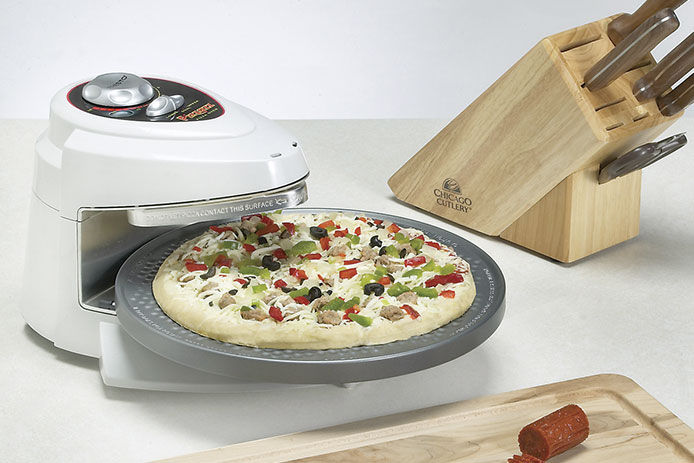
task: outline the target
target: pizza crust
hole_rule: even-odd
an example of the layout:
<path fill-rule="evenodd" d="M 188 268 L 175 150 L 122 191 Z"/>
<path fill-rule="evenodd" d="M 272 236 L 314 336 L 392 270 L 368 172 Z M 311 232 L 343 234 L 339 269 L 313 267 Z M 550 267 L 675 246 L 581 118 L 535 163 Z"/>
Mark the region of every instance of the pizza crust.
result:
<path fill-rule="evenodd" d="M 415 319 L 405 316 L 402 320 L 393 321 L 380 317 L 374 317 L 372 324 L 366 327 L 354 322 L 337 325 L 323 325 L 311 320 L 294 320 L 278 322 L 271 318 L 262 321 L 248 320 L 241 317 L 238 307 L 221 308 L 216 305 L 211 305 L 178 280 L 181 266 L 180 257 L 200 239 L 196 238 L 183 244 L 166 259 L 159 269 L 153 281 L 152 289 L 157 302 L 167 315 L 182 326 L 203 336 L 244 346 L 283 349 L 328 349 L 380 344 L 401 340 L 429 332 L 461 316 L 471 306 L 476 293 L 473 279 L 468 273 L 464 282 L 456 285 L 455 297 L 450 299 L 439 297 L 420 311 L 420 316 Z"/>

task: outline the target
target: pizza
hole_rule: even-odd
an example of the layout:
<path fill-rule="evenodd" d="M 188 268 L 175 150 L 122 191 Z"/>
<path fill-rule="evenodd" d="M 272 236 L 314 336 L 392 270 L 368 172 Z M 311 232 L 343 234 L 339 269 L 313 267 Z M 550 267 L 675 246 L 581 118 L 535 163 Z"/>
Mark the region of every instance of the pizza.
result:
<path fill-rule="evenodd" d="M 475 288 L 469 265 L 450 248 L 413 228 L 403 228 L 391 222 L 337 212 L 313 214 L 307 213 L 285 213 L 279 212 L 247 216 L 236 222 L 210 227 L 202 234 L 184 243 L 164 260 L 153 281 L 153 293 L 162 310 L 178 324 L 201 335 L 225 342 L 254 347 L 290 349 L 324 349 L 388 343 L 429 332 L 462 315 L 470 306 L 475 296 Z"/>

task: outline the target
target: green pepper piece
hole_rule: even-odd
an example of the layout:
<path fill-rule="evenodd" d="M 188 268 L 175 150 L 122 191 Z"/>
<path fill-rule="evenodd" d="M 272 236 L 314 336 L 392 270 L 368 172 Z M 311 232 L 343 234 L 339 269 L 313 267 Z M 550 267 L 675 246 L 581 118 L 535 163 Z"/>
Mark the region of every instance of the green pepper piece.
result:
<path fill-rule="evenodd" d="M 420 251 L 424 243 L 424 241 L 420 239 L 416 238 L 411 240 L 410 239 L 410 244 L 413 249 L 418 252 L 419 251 Z"/>
<path fill-rule="evenodd" d="M 395 247 L 394 245 L 390 245 L 386 247 L 386 249 L 385 253 L 389 256 L 399 258 L 399 251 Z"/>
<path fill-rule="evenodd" d="M 345 310 L 359 304 L 360 300 L 359 297 L 354 297 L 344 302 L 343 303 L 343 310 Z"/>
<path fill-rule="evenodd" d="M 350 241 L 349 245 L 356 245 L 360 243 L 360 237 L 354 234 L 351 234 L 349 233 L 345 235 Z"/>
<path fill-rule="evenodd" d="M 223 267 L 218 271 L 221 273 L 226 274 L 230 273 L 230 269 L 227 267 Z"/>
<path fill-rule="evenodd" d="M 380 278 L 381 277 L 385 276 L 388 272 L 386 268 L 382 266 L 377 266 L 375 270 L 375 275 Z"/>
<path fill-rule="evenodd" d="M 271 277 L 270 271 L 268 269 L 264 268 L 260 270 L 259 276 L 260 278 L 265 279 L 270 279 Z"/>
<path fill-rule="evenodd" d="M 289 293 L 290 297 L 295 298 L 303 296 L 307 296 L 309 292 L 309 288 L 305 287 L 303 288 L 292 291 Z"/>
<path fill-rule="evenodd" d="M 221 244 L 221 248 L 226 249 L 230 249 L 234 250 L 239 248 L 239 242 L 235 241 L 222 241 Z"/>
<path fill-rule="evenodd" d="M 409 241 L 409 239 L 399 232 L 398 232 L 394 235 L 394 239 L 399 243 L 405 243 Z"/>
<path fill-rule="evenodd" d="M 413 276 L 420 277 L 422 276 L 423 272 L 421 269 L 411 269 L 405 272 L 404 272 L 402 276 L 405 277 Z"/>
<path fill-rule="evenodd" d="M 356 322 L 362 326 L 367 327 L 371 325 L 373 320 L 370 317 L 353 313 L 351 313 L 347 315 L 351 320 Z"/>
<path fill-rule="evenodd" d="M 426 271 L 436 271 L 438 267 L 434 261 L 432 260 L 431 260 L 425 264 L 425 265 L 421 267 L 421 270 Z"/>
<path fill-rule="evenodd" d="M 344 302 L 340 299 L 339 298 L 335 298 L 329 302 L 324 306 L 323 306 L 321 310 L 332 310 L 336 311 L 341 310 Z"/>
<path fill-rule="evenodd" d="M 254 233 L 250 233 L 246 238 L 244 241 L 244 243 L 249 244 L 253 244 L 258 243 L 258 235 Z"/>
<path fill-rule="evenodd" d="M 239 273 L 246 275 L 253 275 L 260 276 L 263 270 L 268 270 L 262 268 L 249 265 L 240 265 L 239 268 Z"/>
<path fill-rule="evenodd" d="M 425 288 L 421 286 L 416 287 L 411 290 L 416 293 L 419 296 L 431 298 L 435 298 L 438 297 L 438 293 L 435 288 Z"/>
<path fill-rule="evenodd" d="M 363 274 L 361 277 L 361 285 L 363 286 L 367 284 L 372 281 L 375 281 L 379 279 L 376 275 L 372 274 Z"/>
<path fill-rule="evenodd" d="M 252 307 L 254 308 L 258 308 L 260 305 L 259 301 L 253 301 L 251 304 Z"/>
<path fill-rule="evenodd" d="M 248 311 L 252 310 L 252 308 L 248 306 L 242 306 L 240 309 L 240 311 Z"/>
<path fill-rule="evenodd" d="M 403 284 L 398 282 L 398 283 L 393 284 L 387 291 L 387 293 L 391 296 L 396 297 L 411 290 L 408 287 Z"/>
<path fill-rule="evenodd" d="M 451 264 L 450 263 L 445 265 L 439 269 L 439 274 L 442 275 L 448 275 L 452 273 L 456 270 L 456 266 L 453 264 Z"/>
<path fill-rule="evenodd" d="M 253 293 L 259 293 L 264 291 L 267 290 L 267 285 L 263 284 L 258 284 L 260 285 L 256 285 L 252 286 Z"/>
<path fill-rule="evenodd" d="M 228 257 L 226 253 L 224 252 L 219 252 L 214 254 L 213 254 L 202 257 L 202 261 L 209 267 L 213 265 L 216 260 L 218 256 L 223 255 L 224 257 Z"/>
<path fill-rule="evenodd" d="M 291 248 L 290 253 L 295 256 L 304 254 L 308 254 L 318 249 L 317 248 L 315 241 L 311 241 L 305 240 L 307 241 L 301 241 L 296 244 Z"/>

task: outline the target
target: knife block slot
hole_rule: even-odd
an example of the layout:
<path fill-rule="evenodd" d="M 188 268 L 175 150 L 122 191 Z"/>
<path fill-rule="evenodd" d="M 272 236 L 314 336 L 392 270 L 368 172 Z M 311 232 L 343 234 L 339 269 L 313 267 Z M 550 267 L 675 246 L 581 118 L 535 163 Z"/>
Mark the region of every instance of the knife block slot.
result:
<path fill-rule="evenodd" d="M 620 103 L 626 101 L 626 97 L 621 97 L 620 99 L 610 102 L 603 104 L 602 105 L 595 108 L 596 113 L 597 112 L 601 110 Z"/>
<path fill-rule="evenodd" d="M 596 34 L 592 36 L 585 39 L 580 39 L 574 42 L 564 45 L 560 47 L 560 52 L 564 53 L 571 50 L 587 45 L 598 40 L 601 38 L 600 34 Z"/>
<path fill-rule="evenodd" d="M 652 141 L 681 115 L 663 117 L 654 101 L 638 102 L 631 92 L 634 84 L 656 64 L 650 55 L 606 87 L 592 92 L 583 87 L 585 73 L 614 47 L 607 34 L 610 17 L 544 38 L 421 149 L 391 177 L 388 184 L 398 199 L 487 235 L 497 236 L 563 262 L 571 262 L 635 236 L 638 232 L 640 193 L 640 171 L 600 185 L 597 180 L 600 167 L 639 145 Z M 456 208 L 436 199 L 445 190 L 466 207 Z M 452 180 L 460 187 L 454 191 L 447 188 Z"/>

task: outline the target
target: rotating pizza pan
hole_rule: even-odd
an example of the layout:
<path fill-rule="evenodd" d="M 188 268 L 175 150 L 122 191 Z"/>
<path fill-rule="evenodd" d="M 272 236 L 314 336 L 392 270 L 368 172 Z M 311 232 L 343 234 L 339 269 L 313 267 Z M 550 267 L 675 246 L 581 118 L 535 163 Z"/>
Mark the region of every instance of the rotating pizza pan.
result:
<path fill-rule="evenodd" d="M 494 332 L 501 322 L 505 307 L 505 280 L 497 264 L 481 249 L 457 235 L 432 225 L 405 218 L 372 212 L 341 209 L 298 208 L 284 211 L 303 213 L 341 212 L 391 221 L 401 226 L 419 229 L 429 236 L 451 247 L 470 264 L 477 291 L 473 304 L 466 313 L 444 326 L 425 334 L 387 344 L 323 350 L 296 350 L 255 348 L 226 343 L 201 336 L 177 324 L 162 311 L 152 294 L 152 281 L 158 269 L 167 256 L 184 242 L 204 232 L 211 223 L 198 223 L 165 233 L 144 245 L 128 258 L 119 271 L 116 281 L 116 311 L 118 319 L 127 333 L 148 349 L 170 360 L 200 370 L 246 380 L 301 384 L 340 384 L 372 380 L 402 375 L 439 365 L 465 354 L 481 344 Z"/>

